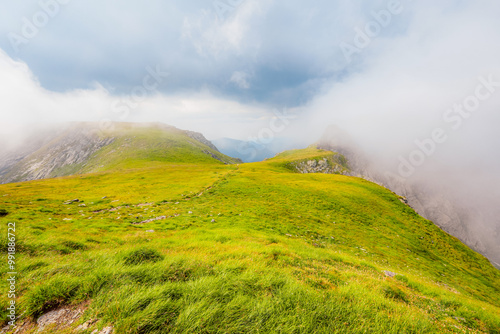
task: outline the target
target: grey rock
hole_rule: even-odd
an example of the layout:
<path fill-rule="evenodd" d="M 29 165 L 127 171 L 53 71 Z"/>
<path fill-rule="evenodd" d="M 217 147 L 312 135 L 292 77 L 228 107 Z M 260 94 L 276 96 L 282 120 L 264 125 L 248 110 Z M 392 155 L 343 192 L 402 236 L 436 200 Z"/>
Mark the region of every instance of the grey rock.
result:
<path fill-rule="evenodd" d="M 113 333 L 113 327 L 109 326 L 107 327 L 106 327 L 98 333 L 101 334 L 109 334 Z"/>
<path fill-rule="evenodd" d="M 338 154 L 334 154 L 330 157 L 326 157 L 318 160 L 313 159 L 313 160 L 298 161 L 292 162 L 292 166 L 296 169 L 297 172 L 304 174 L 313 173 L 336 174 L 349 174 L 349 168 L 342 163 L 343 157 Z"/>
<path fill-rule="evenodd" d="M 97 321 L 98 320 L 89 320 L 84 323 L 80 325 L 76 328 L 77 331 L 81 331 L 89 329 L 91 325 Z"/>
<path fill-rule="evenodd" d="M 48 325 L 58 323 L 58 321 L 66 315 L 71 310 L 67 309 L 57 309 L 59 310 L 54 310 L 47 313 L 39 317 L 36 322 L 38 326 L 38 331 L 41 332 Z"/>
<path fill-rule="evenodd" d="M 167 219 L 167 216 L 161 216 L 157 217 L 146 220 L 140 222 L 132 223 L 134 225 L 144 224 L 147 223 L 159 220 L 162 220 Z"/>
<path fill-rule="evenodd" d="M 203 134 L 197 132 L 191 131 L 185 131 L 188 136 L 189 137 L 209 147 L 213 150 L 217 152 L 219 152 L 219 151 L 215 145 L 204 137 Z"/>
<path fill-rule="evenodd" d="M 54 325 L 61 328 L 71 325 L 72 323 L 82 315 L 82 311 L 75 309 L 65 308 L 61 308 L 56 310 L 51 311 L 41 316 L 36 320 L 37 328 L 37 332 L 44 332 L 45 328 L 50 325 Z"/>
<path fill-rule="evenodd" d="M 97 151 L 113 142 L 115 138 L 101 138 L 95 128 L 86 123 L 74 124 L 55 130 L 39 133 L 28 141 L 21 149 L 14 152 L 4 152 L 0 157 L 0 183 L 18 182 L 70 175 L 83 166 L 90 158 Z"/>
<path fill-rule="evenodd" d="M 385 275 L 385 276 L 390 277 L 395 277 L 397 274 L 393 272 L 389 271 L 383 271 Z"/>
<path fill-rule="evenodd" d="M 63 203 L 64 205 L 68 205 L 74 203 L 80 202 L 80 200 L 78 199 L 72 199 L 74 200 L 69 200 Z"/>
<path fill-rule="evenodd" d="M 109 334 L 113 333 L 114 330 L 112 326 L 109 326 L 104 328 L 100 331 L 97 329 L 95 329 L 95 330 L 90 333 L 92 334 Z"/>

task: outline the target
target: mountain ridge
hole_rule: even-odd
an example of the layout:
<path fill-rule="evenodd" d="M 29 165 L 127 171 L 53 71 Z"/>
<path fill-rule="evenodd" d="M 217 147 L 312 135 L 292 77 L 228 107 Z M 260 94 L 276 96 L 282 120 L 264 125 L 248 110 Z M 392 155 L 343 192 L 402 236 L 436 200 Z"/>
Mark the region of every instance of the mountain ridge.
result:
<path fill-rule="evenodd" d="M 16 182 L 71 175 L 79 173 L 86 173 L 100 170 L 106 166 L 100 164 L 96 156 L 104 150 L 107 156 L 101 158 L 109 160 L 109 155 L 116 155 L 125 154 L 138 136 L 142 143 L 137 143 L 143 150 L 150 146 L 163 145 L 165 149 L 163 158 L 161 152 L 157 152 L 156 160 L 168 159 L 167 155 L 175 150 L 189 150 L 183 146 L 186 142 L 193 146 L 196 151 L 222 163 L 236 163 L 240 160 L 228 157 L 219 152 L 217 148 L 201 134 L 196 132 L 180 130 L 174 127 L 159 123 L 112 123 L 110 129 L 102 130 L 97 123 L 71 123 L 36 134 L 27 140 L 32 144 L 20 152 L 16 151 L 7 152 L 0 156 L 0 183 Z M 151 141 L 144 135 L 144 131 L 152 131 L 156 131 L 156 142 Z M 120 141 L 121 149 L 115 148 L 111 150 L 106 149 Z M 121 160 L 118 155 L 115 160 Z"/>

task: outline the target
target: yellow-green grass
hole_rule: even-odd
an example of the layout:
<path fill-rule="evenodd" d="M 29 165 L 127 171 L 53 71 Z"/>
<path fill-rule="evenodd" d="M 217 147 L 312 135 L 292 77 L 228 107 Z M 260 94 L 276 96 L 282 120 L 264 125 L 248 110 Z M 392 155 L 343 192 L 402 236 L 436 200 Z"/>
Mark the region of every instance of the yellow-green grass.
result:
<path fill-rule="evenodd" d="M 151 127 L 138 127 L 134 124 L 122 123 L 115 123 L 115 129 L 100 134 L 104 138 L 114 138 L 113 142 L 95 153 L 82 169 L 83 172 L 105 171 L 121 169 L 139 168 L 149 166 L 153 163 L 157 164 L 172 163 L 194 163 L 198 164 L 211 163 L 237 163 L 237 159 L 230 158 L 212 149 L 200 142 L 187 136 L 185 131 L 173 128 Z M 217 161 L 214 156 L 222 161 Z"/>
<path fill-rule="evenodd" d="M 500 273 L 484 258 L 418 215 L 390 191 L 362 179 L 338 175 L 292 173 L 276 164 L 292 160 L 310 159 L 332 153 L 311 149 L 289 152 L 265 162 L 239 165 L 154 163 L 152 168 L 130 169 L 0 186 L 0 206 L 10 213 L 0 219 L 2 238 L 6 238 L 7 222 L 16 222 L 18 258 L 18 307 L 25 317 L 35 317 L 58 306 L 90 301 L 89 308 L 80 321 L 99 319 L 96 328 L 112 324 L 119 333 L 500 333 Z M 4 264 L 0 290 L 7 292 L 6 268 Z M 6 315 L 7 295 L 2 292 L 2 318 Z M 168 218 L 138 225 L 132 223 L 162 216 Z M 85 203 L 66 204 L 62 202 L 77 198 Z M 384 269 L 397 273 L 395 278 L 385 276 Z"/>

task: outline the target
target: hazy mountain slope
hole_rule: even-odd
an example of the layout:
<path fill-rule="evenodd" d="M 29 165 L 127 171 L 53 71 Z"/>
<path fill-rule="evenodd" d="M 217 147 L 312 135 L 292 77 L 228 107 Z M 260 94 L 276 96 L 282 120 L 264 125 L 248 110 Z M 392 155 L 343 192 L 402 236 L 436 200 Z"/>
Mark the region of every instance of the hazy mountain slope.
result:
<path fill-rule="evenodd" d="M 76 123 L 55 128 L 53 133 L 44 132 L 32 135 L 32 139 L 15 151 L 3 155 L 2 160 L 0 179 L 1 183 L 15 182 L 62 176 L 118 168 L 130 168 L 158 162 L 171 162 L 188 163 L 192 161 L 211 163 L 234 163 L 239 161 L 222 154 L 207 140 L 201 134 L 189 131 L 185 131 L 161 124 L 137 124 L 115 123 L 112 130 L 101 131 L 97 123 Z"/>
<path fill-rule="evenodd" d="M 475 250 L 490 258 L 495 265 L 500 269 L 500 231 L 483 228 L 481 233 L 477 233 L 479 229 L 470 227 L 483 226 L 482 219 L 498 219 L 498 217 L 485 217 L 482 213 L 479 205 L 474 209 L 460 201 L 447 191 L 424 179 L 405 179 L 396 175 L 387 173 L 375 163 L 369 160 L 362 150 L 350 139 L 349 135 L 332 125 L 325 133 L 319 142 L 318 147 L 324 149 L 342 153 L 347 159 L 352 175 L 362 177 L 382 185 L 400 195 L 404 196 L 409 205 L 424 217 L 432 221 L 449 233 L 460 239 Z"/>
<path fill-rule="evenodd" d="M 29 155 L 35 152 L 64 132 L 64 128 L 53 126 L 47 126 L 45 127 L 29 127 L 15 138 L 10 138 L 13 136 L 1 136 L 0 141 L 3 143 L 0 146 L 0 179 L 5 176 L 5 174 L 11 171 L 13 166 Z"/>
<path fill-rule="evenodd" d="M 69 175 L 78 172 L 83 164 L 96 152 L 103 147 L 113 142 L 114 138 L 110 137 L 106 138 L 101 138 L 87 126 L 70 126 L 48 140 L 42 139 L 43 144 L 39 147 L 33 146 L 26 151 L 26 155 L 20 157 L 20 159 L 13 164 L 5 168 L 5 172 L 1 179 L 2 183 L 40 179 L 59 176 Z"/>
<path fill-rule="evenodd" d="M 0 207 L 9 213 L 0 219 L 0 234 L 6 237 L 7 222 L 15 222 L 18 253 L 18 309 L 25 311 L 22 319 L 31 319 L 68 305 L 77 305 L 87 312 L 68 325 L 70 329 L 87 322 L 90 332 L 111 325 L 117 333 L 250 333 L 496 333 L 500 327 L 500 273 L 483 257 L 417 214 L 397 196 L 383 187 L 359 178 L 325 173 L 303 173 L 291 167 L 306 161 L 323 161 L 324 157 L 337 158 L 341 167 L 344 159 L 336 153 L 309 148 L 281 154 L 275 158 L 260 163 L 228 165 L 201 162 L 188 164 L 164 161 L 131 169 L 121 168 L 78 176 L 0 185 Z M 6 315 L 7 293 L 0 296 L 2 318 Z M 0 290 L 7 291 L 7 280 L 1 279 Z M 156 156 L 150 146 L 141 154 Z M 63 324 L 53 332 L 70 332 Z M 139 160 L 131 160 L 130 165 L 138 166 Z M 80 202 L 63 204 L 73 198 Z M 327 159 L 333 169 L 337 166 Z"/>

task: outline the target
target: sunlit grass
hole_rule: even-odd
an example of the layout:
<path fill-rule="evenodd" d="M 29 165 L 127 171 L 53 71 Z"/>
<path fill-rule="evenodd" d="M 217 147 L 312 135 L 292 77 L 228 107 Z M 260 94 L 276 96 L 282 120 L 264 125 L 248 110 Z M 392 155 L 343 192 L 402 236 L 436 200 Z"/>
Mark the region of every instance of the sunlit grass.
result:
<path fill-rule="evenodd" d="M 294 159 L 306 159 L 333 153 L 310 148 L 304 151 L 287 152 L 275 159 L 260 163 L 235 165 L 154 162 L 151 167 L 140 168 L 132 160 L 115 171 L 0 186 L 0 207 L 9 213 L 0 219 L 2 238 L 6 235 L 7 222 L 15 220 L 17 228 L 19 308 L 28 316 L 37 316 L 58 306 L 91 301 L 83 319 L 99 319 L 98 328 L 112 323 L 118 333 L 365 333 L 498 333 L 500 326 L 500 273 L 484 258 L 418 215 L 388 190 L 361 179 L 337 175 L 291 173 L 275 163 Z M 6 293 L 1 293 L 2 317 L 5 318 Z M 4 266 L 0 290 L 7 291 Z M 384 269 L 397 273 L 395 278 L 385 277 Z M 166 217 L 144 224 L 135 223 L 159 217 Z M 73 198 L 81 201 L 66 205 L 62 203 Z"/>

